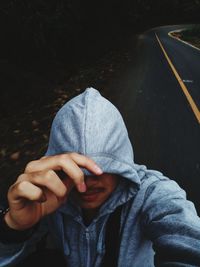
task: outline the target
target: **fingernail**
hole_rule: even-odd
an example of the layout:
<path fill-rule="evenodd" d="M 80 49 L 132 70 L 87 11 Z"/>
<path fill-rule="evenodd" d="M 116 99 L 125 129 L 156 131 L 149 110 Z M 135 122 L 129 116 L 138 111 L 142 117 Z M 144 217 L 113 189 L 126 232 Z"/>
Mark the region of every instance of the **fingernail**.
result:
<path fill-rule="evenodd" d="M 95 172 L 98 174 L 102 174 L 103 172 L 99 166 L 95 165 L 94 169 L 95 167 Z"/>
<path fill-rule="evenodd" d="M 78 185 L 78 188 L 79 192 L 85 192 L 87 188 L 86 187 L 85 183 L 83 181 L 82 183 Z"/>

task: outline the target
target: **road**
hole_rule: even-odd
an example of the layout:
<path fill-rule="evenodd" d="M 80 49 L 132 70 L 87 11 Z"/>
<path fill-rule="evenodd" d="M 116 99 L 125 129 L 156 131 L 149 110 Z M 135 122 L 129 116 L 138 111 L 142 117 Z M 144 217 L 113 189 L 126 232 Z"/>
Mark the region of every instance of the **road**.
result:
<path fill-rule="evenodd" d="M 132 62 L 110 86 L 110 90 L 116 93 L 109 98 L 117 105 L 125 118 L 129 133 L 134 149 L 135 163 L 144 164 L 151 169 L 157 169 L 161 171 L 167 176 L 177 181 L 187 192 L 188 199 L 193 200 L 200 215 L 200 127 L 200 123 L 193 110 L 181 87 L 164 54 L 158 41 L 158 38 L 176 71 L 180 76 L 182 84 L 186 87 L 188 93 L 189 93 L 198 114 L 200 106 L 200 51 L 197 50 L 179 41 L 168 36 L 168 32 L 183 26 L 166 26 L 153 29 L 138 36 L 137 41 L 137 46 L 132 53 Z M 135 47 L 135 40 L 133 40 L 133 47 Z"/>

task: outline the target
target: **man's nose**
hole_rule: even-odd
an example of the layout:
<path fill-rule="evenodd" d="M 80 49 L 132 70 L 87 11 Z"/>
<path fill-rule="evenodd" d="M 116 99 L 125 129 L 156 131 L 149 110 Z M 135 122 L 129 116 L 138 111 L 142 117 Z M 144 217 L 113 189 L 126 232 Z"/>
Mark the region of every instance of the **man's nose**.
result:
<path fill-rule="evenodd" d="M 99 177 L 94 175 L 90 175 L 92 176 L 85 176 L 84 180 L 85 178 L 85 183 L 88 184 L 96 184 L 98 181 Z"/>

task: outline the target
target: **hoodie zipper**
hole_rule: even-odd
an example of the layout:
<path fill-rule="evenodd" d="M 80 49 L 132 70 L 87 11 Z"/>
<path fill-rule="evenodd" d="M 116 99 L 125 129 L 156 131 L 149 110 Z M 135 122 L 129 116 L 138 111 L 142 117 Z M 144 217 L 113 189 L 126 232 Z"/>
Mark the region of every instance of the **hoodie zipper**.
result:
<path fill-rule="evenodd" d="M 90 267 L 90 236 L 89 231 L 87 228 L 85 233 L 86 235 L 87 249 L 87 258 L 86 267 Z"/>

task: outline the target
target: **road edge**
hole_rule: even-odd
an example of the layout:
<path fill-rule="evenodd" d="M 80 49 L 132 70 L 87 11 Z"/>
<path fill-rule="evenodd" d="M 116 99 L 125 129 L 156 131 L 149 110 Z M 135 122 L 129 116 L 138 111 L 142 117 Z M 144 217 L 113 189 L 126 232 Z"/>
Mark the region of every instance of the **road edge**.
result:
<path fill-rule="evenodd" d="M 170 36 L 170 37 L 179 41 L 199 51 L 200 51 L 200 48 L 199 48 L 195 46 L 190 43 L 187 42 L 183 40 L 178 37 L 173 36 L 172 33 L 178 32 L 182 32 L 180 31 L 185 30 L 185 28 L 183 28 L 181 29 L 168 32 L 168 36 Z"/>

